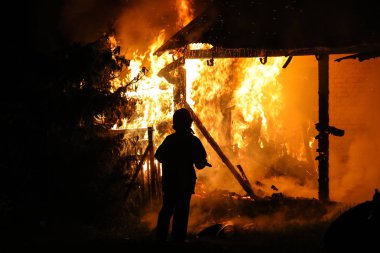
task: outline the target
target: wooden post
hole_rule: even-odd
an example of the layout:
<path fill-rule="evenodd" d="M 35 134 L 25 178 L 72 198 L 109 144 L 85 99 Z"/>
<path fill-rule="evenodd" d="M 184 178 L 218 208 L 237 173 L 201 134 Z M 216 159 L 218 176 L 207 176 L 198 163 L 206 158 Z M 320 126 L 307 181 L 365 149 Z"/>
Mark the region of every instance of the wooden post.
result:
<path fill-rule="evenodd" d="M 318 194 L 319 200 L 326 202 L 329 201 L 329 138 L 329 134 L 327 129 L 329 128 L 329 54 L 321 54 L 317 57 L 318 61 L 318 70 L 319 88 L 318 92 L 319 96 L 319 133 L 317 137 L 318 141 L 318 149 L 319 155 L 317 159 L 319 163 L 318 169 L 319 177 L 318 181 L 319 185 L 319 190 Z"/>
<path fill-rule="evenodd" d="M 225 127 L 225 141 L 227 145 L 229 151 L 231 151 L 233 150 L 232 137 L 231 135 L 232 131 L 232 111 L 233 107 L 228 107 L 223 110 L 223 124 Z"/>
<path fill-rule="evenodd" d="M 154 162 L 154 152 L 153 133 L 153 127 L 148 127 L 148 138 L 149 156 L 149 162 L 151 174 L 151 188 L 152 198 L 156 198 L 157 196 L 157 174 Z"/>
<path fill-rule="evenodd" d="M 186 100 L 186 71 L 183 66 L 177 66 L 179 67 L 175 70 L 178 71 L 178 78 L 176 79 L 176 83 L 174 83 L 173 88 L 173 98 L 174 108 L 175 110 L 180 108 L 185 100 Z"/>

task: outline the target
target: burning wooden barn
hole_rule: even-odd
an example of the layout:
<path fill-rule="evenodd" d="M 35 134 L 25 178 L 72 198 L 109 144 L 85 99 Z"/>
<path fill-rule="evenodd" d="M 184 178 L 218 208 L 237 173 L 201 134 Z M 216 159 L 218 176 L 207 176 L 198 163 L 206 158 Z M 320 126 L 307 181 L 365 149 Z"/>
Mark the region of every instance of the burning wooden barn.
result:
<path fill-rule="evenodd" d="M 241 1 L 215 1 L 199 15 L 164 43 L 163 38 L 152 48 L 150 57 L 164 60 L 151 62 L 151 70 L 158 80 L 152 104 L 140 110 L 143 121 L 128 122 L 123 126 L 127 128 L 141 127 L 143 123 L 154 127 L 156 143 L 171 131 L 171 114 L 175 108 L 186 107 L 193 113 L 198 134 L 209 144 L 208 148 L 211 158 L 220 170 L 211 176 L 217 178 L 222 170 L 234 177 L 247 194 L 254 199 L 276 192 L 277 180 L 283 176 L 291 177 L 296 185 L 311 187 L 322 201 L 330 201 L 329 179 L 330 135 L 342 137 L 346 131 L 334 119 L 330 120 L 329 96 L 331 92 L 329 87 L 332 64 L 358 59 L 358 64 L 365 64 L 375 70 L 380 50 L 380 31 L 376 24 L 378 7 L 370 3 L 364 4 L 358 1 L 349 1 L 342 5 L 338 3 L 312 3 L 308 1 Z M 299 96 L 306 96 L 303 100 L 288 95 L 284 98 L 282 84 L 277 78 L 288 70 L 288 66 L 296 63 L 297 59 L 302 59 L 301 64 L 314 65 L 315 71 L 307 77 L 305 73 L 291 73 L 303 77 L 305 83 L 296 82 L 306 87 L 292 87 L 301 90 L 315 88 L 313 98 L 309 93 L 295 92 Z M 154 185 L 160 185 L 158 163 L 152 160 L 147 172 Z M 287 105 L 291 99 L 302 101 L 297 107 L 310 107 L 303 112 L 307 115 L 294 120 L 293 107 Z M 147 152 L 142 152 L 143 158 L 148 157 Z M 154 144 L 148 153 L 154 153 Z M 309 88 L 309 81 L 316 85 Z M 375 90 L 378 95 L 378 87 L 370 87 Z M 263 193 L 263 185 L 269 185 Z M 307 68 L 298 68 L 301 72 Z"/>
<path fill-rule="evenodd" d="M 191 200 L 188 229 L 192 236 L 226 238 L 238 231 L 238 241 L 245 236 L 244 251 L 277 252 L 293 248 L 303 252 L 318 252 L 326 227 L 341 206 L 369 199 L 375 188 L 380 188 L 380 135 L 378 130 L 380 99 L 380 27 L 378 23 L 379 8 L 376 2 L 364 0 L 331 1 L 287 0 L 179 0 L 154 1 L 148 0 L 102 1 L 47 1 L 34 4 L 32 10 L 32 52 L 25 58 L 25 50 L 14 50 L 15 72 L 19 71 L 18 65 L 27 63 L 26 78 L 9 86 L 15 87 L 5 101 L 10 102 L 4 109 L 5 124 L 7 128 L 3 184 L 0 196 L 1 216 L 17 245 L 20 241 L 53 242 L 64 243 L 69 234 L 98 248 L 100 238 L 105 238 L 106 244 L 113 235 L 128 248 L 139 235 L 145 238 L 136 246 L 145 246 L 158 222 L 159 208 L 163 201 L 161 164 L 154 157 L 156 150 L 166 136 L 173 133 L 173 113 L 179 108 L 187 108 L 193 116 L 193 129 L 205 147 L 211 167 L 196 171 L 197 181 Z M 351 226 L 352 217 L 361 221 L 378 210 L 379 192 L 375 191 L 373 199 L 355 210 L 366 210 L 363 216 L 354 214 L 341 220 Z M 203 250 L 214 251 L 212 245 L 194 240 Z M 332 231 L 343 231 L 352 232 L 339 224 Z M 227 252 L 229 241 L 216 251 Z M 343 236 L 338 248 L 348 240 Z M 106 25 L 106 20 L 112 22 L 112 29 Z"/>

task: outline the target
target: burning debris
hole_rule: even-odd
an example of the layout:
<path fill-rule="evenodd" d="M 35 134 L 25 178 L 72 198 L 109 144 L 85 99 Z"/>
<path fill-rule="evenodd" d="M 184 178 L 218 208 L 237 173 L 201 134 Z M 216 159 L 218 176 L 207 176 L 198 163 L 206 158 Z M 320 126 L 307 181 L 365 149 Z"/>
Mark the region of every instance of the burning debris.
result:
<path fill-rule="evenodd" d="M 267 231 L 281 229 L 285 227 L 317 223 L 325 219 L 329 211 L 329 207 L 322 202 L 316 199 L 300 198 L 288 197 L 281 193 L 274 193 L 271 197 L 266 197 L 256 201 L 252 201 L 249 197 L 244 196 L 231 192 L 219 190 L 211 192 L 201 198 L 198 196 L 193 199 L 192 206 L 192 213 L 190 217 L 192 221 L 191 230 L 196 232 L 197 237 L 202 239 L 213 238 L 225 238 L 240 234 L 240 235 L 257 231 Z"/>
<path fill-rule="evenodd" d="M 274 185 L 272 185 L 271 188 L 272 189 L 275 191 L 278 191 L 278 188 Z"/>
<path fill-rule="evenodd" d="M 218 223 L 205 228 L 196 235 L 199 238 L 221 238 L 221 239 L 230 237 L 234 235 L 235 229 L 234 224 L 230 222 L 225 222 L 227 223 Z"/>

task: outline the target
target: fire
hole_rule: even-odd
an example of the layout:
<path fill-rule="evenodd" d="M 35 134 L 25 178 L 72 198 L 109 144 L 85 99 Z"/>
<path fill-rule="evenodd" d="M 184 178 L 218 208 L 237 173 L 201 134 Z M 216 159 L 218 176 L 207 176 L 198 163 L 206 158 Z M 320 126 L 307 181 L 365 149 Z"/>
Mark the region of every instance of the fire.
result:
<path fill-rule="evenodd" d="M 234 59 L 214 59 L 204 60 L 186 59 L 184 67 L 186 71 L 186 100 L 196 113 L 212 136 L 227 153 L 249 163 L 247 157 L 252 156 L 250 152 L 255 148 L 261 152 L 266 148 L 276 143 L 277 158 L 282 155 L 290 154 L 297 159 L 305 159 L 305 151 L 298 146 L 294 148 L 284 137 L 282 123 L 277 119 L 283 108 L 282 84 L 277 80 L 285 60 L 284 56 L 277 58 L 269 58 L 264 65 L 256 58 Z M 130 62 L 129 71 L 124 79 L 119 79 L 114 82 L 115 88 L 125 84 L 140 74 L 145 66 L 144 75 L 140 81 L 135 83 L 135 89 L 131 89 L 127 92 L 126 96 L 140 99 L 135 114 L 132 118 L 124 120 L 122 126 L 114 126 L 114 129 L 129 129 L 153 127 L 155 131 L 155 143 L 160 143 L 167 134 L 171 132 L 171 121 L 174 110 L 173 97 L 173 84 L 169 83 L 165 78 L 158 76 L 159 71 L 172 62 L 176 56 L 167 52 L 158 57 L 154 52 L 166 41 L 166 33 L 162 30 L 145 53 L 140 54 L 136 50 Z M 184 0 L 177 0 L 178 20 L 178 25 L 182 27 L 192 20 L 194 14 L 191 8 L 191 2 Z M 192 50 L 209 49 L 213 46 L 209 44 L 191 44 L 189 48 Z M 208 154 L 214 153 L 210 147 L 206 147 Z M 148 170 L 145 164 L 144 173 Z"/>
<path fill-rule="evenodd" d="M 178 18 L 177 25 L 182 28 L 183 27 L 186 25 L 193 19 L 194 13 L 193 9 L 191 8 L 192 2 L 193 1 L 183 0 L 176 0 L 176 4 L 178 12 Z"/>
<path fill-rule="evenodd" d="M 173 56 L 168 53 L 165 53 L 159 57 L 153 54 L 165 41 L 166 37 L 165 30 L 162 30 L 145 53 L 141 54 L 137 51 L 134 51 L 133 58 L 130 62 L 129 73 L 123 80 L 118 79 L 114 81 L 114 87 L 116 88 L 127 83 L 138 75 L 144 67 L 143 62 L 147 63 L 148 66 L 144 77 L 138 82 L 135 90 L 129 90 L 126 95 L 138 99 L 142 102 L 137 105 L 135 116 L 128 120 L 124 119 L 121 126 L 114 125 L 113 129 L 147 128 L 152 125 L 156 130 L 162 128 L 159 133 L 161 137 L 156 137 L 156 141 L 161 141 L 162 135 L 170 131 L 171 122 L 171 118 L 174 111 L 173 102 L 173 86 L 164 78 L 158 76 L 158 72 L 168 64 L 173 61 Z M 178 13 L 178 25 L 180 29 L 192 20 L 194 14 L 191 1 L 183 0 L 176 0 L 176 6 Z M 116 43 L 114 38 L 112 44 Z"/>
<path fill-rule="evenodd" d="M 168 53 L 164 54 L 159 57 L 153 54 L 158 47 L 163 44 L 165 37 L 164 31 L 161 31 L 147 52 L 142 55 L 134 54 L 134 59 L 130 61 L 130 72 L 126 79 L 130 80 L 137 75 L 143 68 L 143 61 L 147 59 L 150 65 L 141 81 L 137 83 L 136 89 L 127 92 L 127 96 L 137 98 L 142 102 L 137 104 L 136 115 L 128 121 L 125 119 L 121 127 L 114 126 L 114 129 L 120 128 L 124 129 L 137 128 L 146 128 L 150 126 L 156 126 L 157 123 L 170 120 L 173 112 L 172 104 L 173 98 L 172 86 L 163 78 L 157 75 L 161 69 L 172 61 L 172 57 Z"/>
<path fill-rule="evenodd" d="M 275 136 L 282 126 L 268 124 L 275 121 L 281 109 L 281 85 L 276 79 L 280 72 L 281 67 L 284 62 L 284 58 L 272 58 L 264 65 L 260 63 L 257 59 L 215 59 L 215 66 L 207 66 L 206 60 L 186 60 L 186 75 L 188 102 L 192 106 L 215 139 L 226 145 L 237 144 L 238 148 L 246 149 L 247 143 L 246 136 L 248 130 L 258 123 L 262 125 L 262 131 L 261 136 L 266 139 L 260 141 L 261 146 L 264 146 L 264 141 L 268 141 L 270 136 Z M 224 125 L 229 123 L 225 122 L 226 114 L 226 110 L 232 108 L 233 120 L 231 132 L 233 137 L 230 141 L 226 139 Z"/>
<path fill-rule="evenodd" d="M 240 66 L 241 74 L 241 82 L 234 93 L 233 100 L 237 110 L 241 113 L 242 117 L 240 122 L 238 120 L 234 126 L 234 142 L 238 144 L 241 147 L 247 147 L 242 137 L 245 130 L 252 126 L 253 121 L 261 121 L 263 131 L 262 136 L 267 141 L 269 140 L 269 136 L 275 136 L 277 131 L 281 130 L 279 125 L 275 126 L 270 125 L 268 121 L 272 120 L 275 121 L 281 108 L 281 85 L 277 82 L 276 77 L 279 75 L 281 67 L 284 62 L 283 58 L 271 58 L 267 64 L 269 65 L 263 65 L 256 59 L 250 59 L 244 60 Z M 261 140 L 261 145 L 264 145 Z"/>

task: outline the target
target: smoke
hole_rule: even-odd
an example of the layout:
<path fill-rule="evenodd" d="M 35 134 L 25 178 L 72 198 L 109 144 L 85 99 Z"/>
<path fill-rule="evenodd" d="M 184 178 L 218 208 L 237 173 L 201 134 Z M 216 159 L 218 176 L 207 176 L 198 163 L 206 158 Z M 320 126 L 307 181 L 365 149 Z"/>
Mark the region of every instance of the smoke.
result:
<path fill-rule="evenodd" d="M 122 12 L 124 8 L 128 8 L 128 6 L 132 4 L 128 1 L 115 0 L 111 1 L 105 0 L 68 0 L 64 1 L 61 9 L 60 24 L 61 31 L 68 40 L 74 42 L 86 43 L 94 41 L 105 32 L 109 30 Z"/>
<path fill-rule="evenodd" d="M 346 130 L 345 135 L 341 137 L 330 136 L 330 196 L 332 200 L 346 202 L 359 202 L 371 199 L 375 188 L 380 188 L 380 161 L 378 156 L 380 152 L 380 133 L 378 129 L 380 122 L 380 117 L 377 109 L 380 105 L 380 74 L 378 70 L 380 59 L 373 59 L 362 62 L 355 60 L 346 60 L 338 63 L 333 61 L 341 55 L 332 55 L 330 61 L 330 70 L 329 74 L 330 86 L 330 125 Z M 317 133 L 313 125 L 318 122 L 318 65 L 314 57 L 295 57 L 286 69 L 282 70 L 279 79 L 283 86 L 284 109 L 278 120 L 285 122 L 285 138 L 291 141 L 292 133 L 300 133 L 304 124 L 308 125 L 308 137 L 314 137 Z M 309 190 L 298 188 L 300 196 L 310 196 L 312 192 L 316 198 L 318 189 L 313 185 Z M 284 184 L 277 187 L 281 190 L 287 189 L 290 193 L 297 192 L 298 187 L 294 187 L 294 191 L 288 188 L 289 184 Z M 314 141 L 311 148 L 312 159 L 316 157 L 317 141 Z M 314 162 L 315 170 L 319 165 Z M 284 181 L 280 180 L 278 185 Z"/>
<path fill-rule="evenodd" d="M 284 199 L 277 203 L 274 201 L 253 202 L 248 200 L 234 198 L 230 196 L 223 196 L 217 192 L 213 196 L 212 194 L 207 198 L 200 198 L 196 196 L 192 197 L 188 228 L 191 233 L 197 234 L 204 229 L 215 224 L 228 224 L 233 226 L 235 231 L 241 234 L 255 232 L 270 232 L 281 231 L 319 224 L 328 223 L 348 208 L 350 207 L 346 205 L 336 205 L 326 206 L 319 202 L 311 199 L 297 199 L 297 201 L 290 199 Z"/>
<path fill-rule="evenodd" d="M 351 60 L 347 60 L 337 63 L 330 63 L 331 96 L 330 97 L 330 120 L 332 125 L 345 130 L 345 136 L 340 138 L 335 136 L 330 138 L 331 147 L 330 156 L 330 193 L 332 199 L 340 201 L 360 202 L 371 199 L 375 188 L 380 188 L 380 134 L 379 130 L 380 118 L 378 111 L 380 107 L 380 74 L 378 70 L 380 65 L 380 59 L 372 59 L 362 62 Z"/>
<path fill-rule="evenodd" d="M 125 8 L 115 24 L 119 40 L 122 47 L 127 49 L 127 58 L 131 56 L 134 51 L 137 50 L 141 53 L 145 52 L 153 42 L 153 39 L 158 35 L 161 30 L 165 30 L 167 34 L 171 34 L 179 29 L 175 25 L 178 17 L 176 10 L 175 1 L 163 0 L 164 1 L 141 0 L 139 1 L 135 1 L 127 8 Z"/>
<path fill-rule="evenodd" d="M 60 29 L 65 37 L 70 41 L 83 43 L 90 42 L 96 39 L 103 33 L 111 28 L 115 29 L 119 41 L 122 49 L 127 49 L 127 57 L 132 58 L 132 53 L 138 50 L 141 54 L 148 50 L 154 39 L 158 35 L 161 30 L 165 30 L 167 38 L 172 35 L 180 29 L 178 21 L 179 17 L 178 11 L 179 5 L 177 1 L 167 0 L 156 1 L 152 0 L 62 0 L 60 11 L 59 23 Z M 208 1 L 189 1 L 182 1 L 187 2 L 189 7 L 193 7 L 193 14 L 198 15 Z"/>
<path fill-rule="evenodd" d="M 375 188 L 380 188 L 380 161 L 378 157 L 380 153 L 380 133 L 378 129 L 380 122 L 380 117 L 377 111 L 380 105 L 380 74 L 378 70 L 380 59 L 374 59 L 361 62 L 354 60 L 346 60 L 338 63 L 333 61 L 341 55 L 332 55 L 330 61 L 330 70 L 329 74 L 330 86 L 330 125 L 346 130 L 345 135 L 341 137 L 330 136 L 330 196 L 332 200 L 347 202 L 361 202 L 371 198 Z M 318 69 L 317 62 L 314 57 L 295 57 L 286 69 L 281 72 L 279 80 L 283 85 L 284 107 L 284 114 L 279 117 L 281 121 L 289 119 L 284 127 L 289 130 L 287 137 L 291 137 L 291 131 L 298 132 L 302 131 L 303 122 L 308 122 L 308 137 L 317 135 L 314 124 L 318 122 Z M 317 140 L 311 147 L 313 160 L 316 156 Z M 314 185 L 312 189 L 316 198 L 317 190 Z M 310 191 L 300 191 L 309 196 Z M 315 169 L 319 164 L 315 163 Z"/>
<path fill-rule="evenodd" d="M 123 11 L 117 20 L 115 26 L 120 43 L 122 48 L 126 49 L 126 58 L 132 58 L 133 53 L 137 50 L 141 54 L 147 51 L 161 31 L 165 32 L 165 39 L 169 38 L 181 29 L 184 24 L 185 19 L 184 14 L 193 15 L 193 16 L 189 18 L 193 18 L 203 10 L 208 1 L 178 0 L 162 0 L 158 1 L 152 0 L 136 0 L 131 2 L 128 8 L 124 8 Z M 190 7 L 187 11 L 183 8 Z M 184 5 L 180 3 L 186 3 Z"/>

